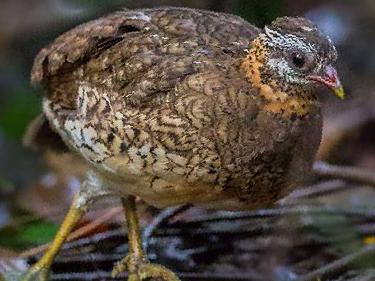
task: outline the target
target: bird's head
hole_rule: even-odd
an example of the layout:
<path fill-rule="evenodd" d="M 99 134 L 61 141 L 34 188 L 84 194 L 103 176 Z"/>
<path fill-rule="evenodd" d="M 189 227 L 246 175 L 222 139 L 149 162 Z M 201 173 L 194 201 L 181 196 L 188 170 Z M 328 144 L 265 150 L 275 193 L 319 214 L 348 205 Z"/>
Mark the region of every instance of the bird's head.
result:
<path fill-rule="evenodd" d="M 282 17 L 277 19 L 268 26 L 265 27 L 263 32 L 254 40 L 248 56 L 245 60 L 243 64 L 249 78 L 256 86 L 263 87 L 263 91 L 285 93 L 292 94 L 296 92 L 296 89 L 308 91 L 319 85 L 324 85 L 334 92 L 340 98 L 344 98 L 344 92 L 340 81 L 334 66 L 333 66 L 337 58 L 337 52 L 331 40 L 316 27 L 313 23 L 306 19 L 297 17 Z"/>

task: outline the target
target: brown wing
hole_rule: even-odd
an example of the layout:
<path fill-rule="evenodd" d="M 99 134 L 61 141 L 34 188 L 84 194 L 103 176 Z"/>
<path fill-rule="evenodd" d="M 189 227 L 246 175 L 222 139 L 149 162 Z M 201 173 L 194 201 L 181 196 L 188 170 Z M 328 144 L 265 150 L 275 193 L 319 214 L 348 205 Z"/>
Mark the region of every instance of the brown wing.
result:
<path fill-rule="evenodd" d="M 144 37 L 145 35 L 164 34 L 170 37 L 189 37 L 203 40 L 206 44 L 215 45 L 223 49 L 223 51 L 235 53 L 240 50 L 247 47 L 248 43 L 259 33 L 259 29 L 248 23 L 239 17 L 233 15 L 216 13 L 207 11 L 184 8 L 162 8 L 158 9 L 148 9 L 117 12 L 102 18 L 83 24 L 60 36 L 51 44 L 42 50 L 36 57 L 32 71 L 31 80 L 33 84 L 39 84 L 47 81 L 53 76 L 73 71 L 83 64 L 124 40 L 128 40 L 137 36 Z"/>
<path fill-rule="evenodd" d="M 79 82 L 84 81 L 96 87 L 104 87 L 108 90 L 120 92 L 126 101 L 127 106 L 137 106 L 144 105 L 151 107 L 161 102 L 175 88 L 178 83 L 188 76 L 201 73 L 206 73 L 201 77 L 209 77 L 210 71 L 217 76 L 221 76 L 219 68 L 233 68 L 232 63 L 236 58 L 245 57 L 245 51 L 254 37 L 259 33 L 259 29 L 251 25 L 237 16 L 184 8 L 159 8 L 117 12 L 110 15 L 81 25 L 62 35 L 38 54 L 33 67 L 31 78 L 33 84 L 41 84 L 46 91 L 48 99 L 66 109 L 75 109 Z M 42 143 L 36 138 L 37 143 Z"/>

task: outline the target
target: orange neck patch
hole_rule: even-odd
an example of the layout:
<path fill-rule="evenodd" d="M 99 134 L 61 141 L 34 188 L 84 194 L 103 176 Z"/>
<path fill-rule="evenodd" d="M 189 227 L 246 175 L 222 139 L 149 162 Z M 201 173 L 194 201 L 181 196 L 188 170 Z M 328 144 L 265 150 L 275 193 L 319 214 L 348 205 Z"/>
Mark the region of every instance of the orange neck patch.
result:
<path fill-rule="evenodd" d="M 263 84 L 261 77 L 261 69 L 265 62 L 267 54 L 266 50 L 262 43 L 261 38 L 255 39 L 248 55 L 242 62 L 241 67 L 245 72 L 247 77 L 251 84 L 259 89 L 261 95 L 266 101 L 263 109 L 269 112 L 278 113 L 287 116 L 295 115 L 302 116 L 307 115 L 309 107 L 314 103 L 309 99 L 301 97 L 292 96 L 280 89 L 275 80 L 271 80 L 268 84 Z"/>

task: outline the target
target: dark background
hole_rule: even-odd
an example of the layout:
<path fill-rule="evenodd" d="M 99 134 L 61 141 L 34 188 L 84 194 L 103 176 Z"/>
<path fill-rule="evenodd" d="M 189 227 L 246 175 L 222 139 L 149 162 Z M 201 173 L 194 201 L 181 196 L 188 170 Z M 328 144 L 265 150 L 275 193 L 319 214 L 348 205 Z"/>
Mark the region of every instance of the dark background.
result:
<path fill-rule="evenodd" d="M 375 1 L 370 0 L 354 1 L 328 1 L 306 0 L 297 1 L 277 0 L 236 0 L 228 1 L 218 0 L 152 1 L 140 0 L 135 1 L 115 0 L 110 1 L 78 0 L 0 0 L 0 262 L 2 252 L 18 250 L 49 241 L 56 229 L 56 225 L 48 221 L 59 221 L 66 210 L 72 191 L 76 189 L 84 169 L 77 160 L 67 156 L 45 155 L 22 147 L 22 137 L 27 125 L 40 111 L 41 91 L 30 86 L 29 77 L 33 59 L 40 49 L 62 33 L 78 24 L 118 9 L 163 6 L 183 6 L 229 12 L 241 16 L 250 22 L 262 27 L 277 17 L 285 15 L 295 15 L 308 17 L 332 38 L 337 47 L 339 55 L 338 70 L 348 98 L 340 102 L 326 91 L 321 93 L 325 101 L 325 137 L 319 157 L 340 164 L 348 164 L 375 169 L 375 123 L 373 119 L 375 107 Z M 337 136 L 344 140 L 331 149 L 330 144 Z M 354 192 L 350 200 L 361 200 Z M 373 193 L 368 199 L 370 203 L 375 198 Z M 40 223 L 39 217 L 46 219 Z"/>

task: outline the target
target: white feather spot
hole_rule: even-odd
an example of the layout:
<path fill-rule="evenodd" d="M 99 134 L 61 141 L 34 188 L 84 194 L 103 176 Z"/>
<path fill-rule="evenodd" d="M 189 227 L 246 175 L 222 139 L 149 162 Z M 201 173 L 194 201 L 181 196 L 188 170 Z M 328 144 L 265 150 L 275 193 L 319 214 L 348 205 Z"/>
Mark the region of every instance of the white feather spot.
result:
<path fill-rule="evenodd" d="M 149 154 L 150 150 L 150 145 L 148 144 L 143 145 L 139 150 L 139 153 L 143 156 L 145 156 Z"/>
<path fill-rule="evenodd" d="M 97 133 L 93 127 L 86 127 L 88 128 L 83 128 L 82 132 L 83 138 L 83 140 L 86 144 L 90 145 L 90 144 L 92 145 L 94 140 L 97 138 Z"/>
<path fill-rule="evenodd" d="M 135 13 L 133 15 L 129 16 L 129 19 L 142 20 L 148 22 L 152 21 L 151 20 L 151 18 L 143 13 L 144 12 L 139 12 Z"/>
<path fill-rule="evenodd" d="M 316 29 L 306 26 L 302 26 L 302 28 L 301 26 L 302 30 L 307 31 L 305 32 L 310 32 L 315 30 Z"/>

